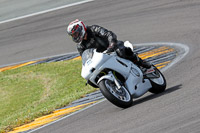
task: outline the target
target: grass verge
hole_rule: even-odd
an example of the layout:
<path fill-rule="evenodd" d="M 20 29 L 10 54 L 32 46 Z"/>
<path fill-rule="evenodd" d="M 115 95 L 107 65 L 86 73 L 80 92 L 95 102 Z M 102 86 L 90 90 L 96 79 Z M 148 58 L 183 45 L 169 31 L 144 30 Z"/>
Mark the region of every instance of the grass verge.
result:
<path fill-rule="evenodd" d="M 72 101 L 76 100 L 91 92 L 95 91 L 96 89 L 89 86 L 85 86 L 85 80 L 81 76 L 81 60 L 69 60 L 67 61 L 58 62 L 39 64 L 40 65 L 27 66 L 12 70 L 5 71 L 0 73 L 0 132 L 6 132 L 11 130 L 15 127 L 28 123 L 32 121 L 36 118 L 50 113 L 56 109 L 69 105 Z"/>

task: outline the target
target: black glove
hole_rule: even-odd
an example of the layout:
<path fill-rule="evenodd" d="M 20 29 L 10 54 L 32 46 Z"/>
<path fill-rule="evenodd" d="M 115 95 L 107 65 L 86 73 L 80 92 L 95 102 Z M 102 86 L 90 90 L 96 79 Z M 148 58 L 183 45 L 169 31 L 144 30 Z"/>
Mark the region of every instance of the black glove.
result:
<path fill-rule="evenodd" d="M 106 53 L 109 53 L 114 52 L 114 48 L 111 47 L 107 49 Z"/>
<path fill-rule="evenodd" d="M 114 43 L 112 44 L 107 48 L 107 52 L 105 53 L 110 53 L 115 51 L 116 45 Z"/>

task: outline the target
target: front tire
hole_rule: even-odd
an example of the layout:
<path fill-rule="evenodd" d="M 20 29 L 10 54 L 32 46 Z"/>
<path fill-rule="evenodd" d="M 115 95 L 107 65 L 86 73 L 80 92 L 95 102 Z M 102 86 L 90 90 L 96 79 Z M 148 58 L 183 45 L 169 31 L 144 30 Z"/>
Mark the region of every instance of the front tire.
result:
<path fill-rule="evenodd" d="M 123 87 L 119 90 L 117 90 L 117 87 L 113 81 L 106 79 L 102 79 L 104 80 L 100 81 L 99 86 L 100 90 L 106 99 L 108 100 L 115 105 L 122 108 L 127 108 L 131 106 L 132 104 L 132 98 L 128 90 L 124 87 Z"/>
<path fill-rule="evenodd" d="M 87 83 L 94 88 L 100 88 L 98 86 L 94 84 L 90 81 L 87 82 Z"/>

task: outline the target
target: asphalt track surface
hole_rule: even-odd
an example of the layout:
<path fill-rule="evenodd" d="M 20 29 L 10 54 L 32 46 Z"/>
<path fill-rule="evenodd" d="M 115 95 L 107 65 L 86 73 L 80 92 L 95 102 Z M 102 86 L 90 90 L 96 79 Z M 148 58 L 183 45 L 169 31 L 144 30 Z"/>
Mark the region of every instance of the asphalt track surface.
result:
<path fill-rule="evenodd" d="M 46 132 L 91 133 L 119 133 L 123 132 L 128 133 L 190 133 L 200 133 L 200 66 L 200 54 L 199 49 L 200 45 L 200 0 L 140 0 L 136 1 L 124 0 L 96 0 L 93 2 L 87 3 L 48 13 L 11 22 L 0 25 L 0 55 L 1 53 L 0 65 L 9 64 L 16 62 L 71 52 L 76 52 L 76 47 L 69 38 L 66 37 L 66 23 L 78 18 L 84 21 L 89 25 L 94 24 L 99 24 L 115 32 L 120 40 L 128 40 L 134 43 L 161 42 L 173 42 L 185 44 L 189 46 L 190 50 L 189 54 L 183 59 L 164 72 L 168 84 L 166 92 L 158 95 L 154 95 L 149 93 L 138 99 L 134 100 L 133 106 L 127 109 L 122 109 L 117 107 L 106 101 L 85 110 L 80 113 L 71 116 L 58 122 L 36 131 L 41 133 Z"/>

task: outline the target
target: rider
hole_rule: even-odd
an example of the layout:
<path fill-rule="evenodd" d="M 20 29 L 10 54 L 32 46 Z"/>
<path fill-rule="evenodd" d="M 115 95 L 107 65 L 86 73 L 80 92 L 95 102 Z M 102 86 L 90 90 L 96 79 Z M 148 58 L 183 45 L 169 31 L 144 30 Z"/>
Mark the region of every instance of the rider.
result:
<path fill-rule="evenodd" d="M 89 48 L 96 48 L 98 52 L 102 52 L 106 50 L 107 50 L 108 54 L 110 52 L 116 51 L 119 56 L 123 58 L 128 59 L 135 63 L 136 64 L 145 68 L 150 68 L 151 66 L 151 64 L 143 60 L 137 56 L 137 54 L 132 51 L 131 48 L 127 47 L 125 47 L 123 42 L 117 40 L 117 36 L 111 31 L 109 31 L 106 29 L 97 25 L 87 26 L 81 21 L 77 19 L 74 21 L 73 21 L 68 25 L 67 30 L 68 34 L 72 37 L 72 39 L 76 44 L 77 42 L 77 48 L 81 56 L 84 51 L 85 50 Z"/>

